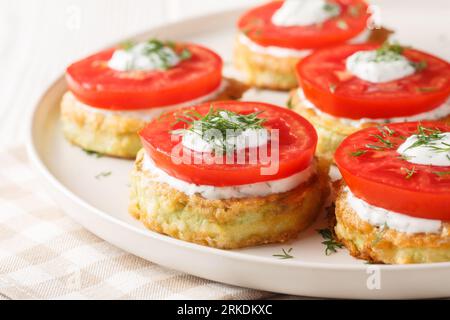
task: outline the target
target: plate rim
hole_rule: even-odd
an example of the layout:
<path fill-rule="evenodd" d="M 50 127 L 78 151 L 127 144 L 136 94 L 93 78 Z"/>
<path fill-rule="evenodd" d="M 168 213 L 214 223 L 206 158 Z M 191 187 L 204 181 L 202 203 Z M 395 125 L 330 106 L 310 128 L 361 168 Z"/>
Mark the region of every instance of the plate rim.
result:
<path fill-rule="evenodd" d="M 312 262 L 297 260 L 277 260 L 270 257 L 256 256 L 231 250 L 225 250 L 213 248 L 184 241 L 160 234 L 150 230 L 138 228 L 126 222 L 114 217 L 90 204 L 71 191 L 60 181 L 52 174 L 42 158 L 38 150 L 34 135 L 35 130 L 39 130 L 35 126 L 40 109 L 44 107 L 43 103 L 46 99 L 64 80 L 64 73 L 53 80 L 50 85 L 46 85 L 46 90 L 41 94 L 33 105 L 32 111 L 27 115 L 26 134 L 26 138 L 25 142 L 27 154 L 34 171 L 38 173 L 39 177 L 48 182 L 51 187 L 56 191 L 63 194 L 74 203 L 95 215 L 99 218 L 105 220 L 129 231 L 154 240 L 163 241 L 166 245 L 170 245 L 196 251 L 203 254 L 225 257 L 234 260 L 256 263 L 261 263 L 273 267 L 291 267 L 326 270 L 333 271 L 362 271 L 367 270 L 367 264 L 348 264 L 344 263 L 340 264 L 321 262 Z M 163 28 L 171 27 L 174 28 L 178 25 L 183 25 L 188 23 L 197 22 L 202 19 L 210 19 L 214 17 L 222 17 L 228 15 L 237 14 L 249 6 L 241 8 L 217 12 L 215 13 L 195 16 L 170 23 L 158 25 L 147 30 L 128 37 L 126 39 L 136 39 L 144 37 L 150 33 L 154 33 Z M 379 269 L 394 272 L 404 271 L 439 270 L 446 270 L 450 269 L 450 262 L 442 262 L 438 263 L 433 263 L 398 265 L 385 265 L 375 264 Z M 88 231 L 100 237 L 96 231 L 82 224 Z M 77 223 L 81 223 L 76 218 L 72 217 Z M 121 41 L 116 41 L 112 45 L 119 43 Z M 123 250 L 129 252 L 127 249 L 121 248 Z M 59 106 L 52 106 L 53 109 Z"/>

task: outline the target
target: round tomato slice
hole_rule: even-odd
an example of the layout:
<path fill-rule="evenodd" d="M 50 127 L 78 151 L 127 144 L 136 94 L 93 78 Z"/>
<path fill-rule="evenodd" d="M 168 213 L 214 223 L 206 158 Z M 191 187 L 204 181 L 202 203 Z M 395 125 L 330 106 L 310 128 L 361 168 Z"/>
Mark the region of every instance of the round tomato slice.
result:
<path fill-rule="evenodd" d="M 247 35 L 253 41 L 263 46 L 275 46 L 296 49 L 311 49 L 333 45 L 344 42 L 358 35 L 365 29 L 368 17 L 367 10 L 367 4 L 361 0 L 334 0 L 329 3 L 335 3 L 341 7 L 341 14 L 326 21 L 321 24 L 317 24 L 305 26 L 291 26 L 287 27 L 277 26 L 272 23 L 272 17 L 277 10 L 283 5 L 283 1 L 274 1 L 255 8 L 245 13 L 240 19 L 238 23 L 239 30 Z"/>
<path fill-rule="evenodd" d="M 263 103 L 249 102 L 226 101 L 224 102 L 207 103 L 195 107 L 187 108 L 168 113 L 150 123 L 139 133 L 146 152 L 153 160 L 157 166 L 172 176 L 185 181 L 199 185 L 232 186 L 282 179 L 305 169 L 312 163 L 317 142 L 317 135 L 312 125 L 299 115 L 287 109 Z M 263 126 L 268 129 L 279 129 L 279 157 L 270 152 L 272 147 L 269 141 L 268 150 L 269 159 L 274 155 L 270 163 L 262 161 L 251 162 L 247 161 L 242 164 L 226 162 L 225 155 L 221 164 L 216 162 L 211 164 L 205 163 L 182 163 L 183 155 L 191 151 L 181 148 L 181 152 L 173 152 L 174 148 L 181 145 L 181 137 L 172 135 L 172 130 L 186 128 L 188 124 L 178 121 L 187 112 L 194 110 L 202 115 L 207 114 L 211 107 L 215 109 L 226 110 L 245 115 L 257 112 L 262 112 L 258 117 L 266 119 Z M 269 167 L 278 168 L 270 175 L 261 175 L 261 169 Z"/>
<path fill-rule="evenodd" d="M 409 116 L 429 111 L 443 104 L 448 98 L 450 94 L 450 64 L 438 58 L 416 50 L 404 48 L 403 54 L 414 63 L 421 64 L 425 67 L 411 75 L 398 80 L 382 83 L 372 83 L 358 78 L 347 71 L 345 66 L 346 58 L 358 51 L 365 50 L 376 50 L 381 45 L 369 44 L 361 44 L 359 45 L 343 45 L 325 50 L 319 50 L 302 60 L 297 66 L 297 76 L 305 95 L 317 108 L 333 116 L 354 119 L 369 118 L 374 119 L 400 117 Z"/>
<path fill-rule="evenodd" d="M 437 122 L 413 122 L 392 124 L 382 127 L 373 127 L 359 131 L 346 138 L 338 148 L 335 154 L 335 161 L 347 185 L 356 196 L 375 206 L 416 217 L 449 221 L 450 217 L 450 166 L 440 166 L 413 164 L 402 158 L 396 150 L 408 137 L 419 132 L 419 126 L 432 130 L 439 130 L 443 132 L 450 132 L 450 126 Z"/>
<path fill-rule="evenodd" d="M 88 105 L 99 108 L 118 110 L 139 109 L 166 106 L 184 102 L 206 95 L 219 87 L 222 80 L 222 59 L 214 52 L 201 46 L 190 44 L 177 44 L 176 48 L 177 52 L 186 48 L 193 54 L 190 58 L 182 61 L 177 65 L 168 70 L 146 71 L 117 71 L 108 67 L 107 63 L 114 53 L 115 48 L 109 49 L 93 55 L 71 65 L 67 68 L 66 77 L 69 89 L 80 101 Z"/>

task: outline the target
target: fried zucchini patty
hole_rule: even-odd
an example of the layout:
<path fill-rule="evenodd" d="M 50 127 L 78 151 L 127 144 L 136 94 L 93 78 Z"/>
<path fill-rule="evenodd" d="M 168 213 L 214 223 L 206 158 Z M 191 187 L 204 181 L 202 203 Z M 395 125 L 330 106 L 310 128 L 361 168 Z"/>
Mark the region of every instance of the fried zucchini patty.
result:
<path fill-rule="evenodd" d="M 266 89 L 281 90 L 289 90 L 297 86 L 297 80 L 295 74 L 295 66 L 301 59 L 297 57 L 277 57 L 267 54 L 258 53 L 253 51 L 236 37 L 234 49 L 234 66 L 245 76 L 245 81 L 248 85 Z"/>
<path fill-rule="evenodd" d="M 183 240 L 217 248 L 230 249 L 270 243 L 284 242 L 297 237 L 298 233 L 308 227 L 317 217 L 329 192 L 326 174 L 321 169 L 308 180 L 292 190 L 284 193 L 270 195 L 265 197 L 256 197 L 239 199 L 209 200 L 197 195 L 189 196 L 171 187 L 165 183 L 155 182 L 152 178 L 152 174 L 142 169 L 144 153 L 143 149 L 138 154 L 134 169 L 131 175 L 131 201 L 129 207 L 129 212 L 151 230 Z"/>
<path fill-rule="evenodd" d="M 450 261 L 450 222 L 443 222 L 441 232 L 437 234 L 427 233 L 408 234 L 386 227 L 382 228 L 371 225 L 360 218 L 347 202 L 347 193 L 344 189 L 345 185 L 342 181 L 337 189 L 337 196 L 335 205 L 336 222 L 335 231 L 337 237 L 348 249 L 351 255 L 355 257 L 377 263 L 396 264 L 426 263 Z"/>
<path fill-rule="evenodd" d="M 63 132 L 67 140 L 76 145 L 86 150 L 121 158 L 135 158 L 137 153 L 141 147 L 141 143 L 137 134 L 145 125 L 147 121 L 133 117 L 127 116 L 119 112 L 102 113 L 89 106 L 88 106 L 77 100 L 71 92 L 66 92 L 61 101 L 61 119 Z M 242 94 L 247 90 L 247 86 L 235 80 L 227 79 L 225 88 L 212 100 L 233 100 L 241 98 Z"/>

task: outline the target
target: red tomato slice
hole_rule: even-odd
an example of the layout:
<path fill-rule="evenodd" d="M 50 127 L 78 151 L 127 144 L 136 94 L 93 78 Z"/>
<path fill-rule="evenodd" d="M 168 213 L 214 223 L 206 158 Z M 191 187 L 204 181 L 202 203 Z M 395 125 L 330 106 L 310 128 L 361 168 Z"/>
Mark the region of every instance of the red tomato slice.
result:
<path fill-rule="evenodd" d="M 317 135 L 312 125 L 303 118 L 290 110 L 264 103 L 248 102 L 226 101 L 224 102 L 207 103 L 194 107 L 186 108 L 165 114 L 160 118 L 153 121 L 139 133 L 146 152 L 153 160 L 157 166 L 172 176 L 185 181 L 201 185 L 226 186 L 240 185 L 273 180 L 284 178 L 306 169 L 312 162 L 317 142 Z M 273 175 L 261 175 L 260 171 L 261 167 L 267 167 L 267 163 L 260 163 L 226 164 L 224 159 L 223 164 L 182 164 L 175 164 L 174 161 L 180 160 L 183 156 L 183 152 L 177 156 L 171 155 L 173 148 L 181 142 L 181 137 L 171 138 L 171 130 L 186 128 L 187 124 L 176 121 L 188 110 L 195 110 L 203 115 L 207 114 L 211 106 L 216 109 L 226 109 L 241 114 L 248 114 L 259 111 L 263 111 L 258 117 L 267 119 L 263 126 L 269 129 L 279 129 L 279 157 L 278 161 L 279 171 Z"/>
<path fill-rule="evenodd" d="M 283 1 L 274 1 L 255 8 L 245 13 L 240 19 L 237 27 L 253 41 L 263 46 L 275 46 L 296 49 L 310 49 L 328 46 L 344 42 L 358 35 L 365 29 L 368 17 L 367 10 L 367 4 L 361 0 L 334 0 L 329 3 L 337 3 L 341 8 L 341 14 L 324 22 L 325 23 L 306 26 L 298 26 L 282 27 L 274 25 L 271 20 L 273 15 L 282 5 Z"/>
<path fill-rule="evenodd" d="M 210 50 L 194 44 L 177 44 L 177 51 L 186 48 L 192 53 L 192 57 L 165 71 L 140 71 L 126 72 L 113 70 L 107 66 L 107 62 L 112 56 L 115 49 L 109 49 L 86 58 L 69 66 L 66 73 L 67 82 L 70 90 L 79 100 L 88 105 L 99 108 L 118 110 L 139 109 L 166 106 L 184 102 L 206 95 L 219 87 L 222 79 L 222 60 L 217 54 Z"/>
<path fill-rule="evenodd" d="M 319 50 L 302 60 L 297 66 L 297 76 L 306 97 L 321 110 L 334 116 L 353 119 L 368 118 L 376 119 L 409 116 L 432 110 L 445 102 L 450 94 L 450 64 L 443 60 L 417 50 L 409 49 L 404 49 L 404 55 L 413 62 L 426 62 L 426 67 L 410 76 L 384 83 L 371 83 L 353 76 L 346 71 L 345 62 L 347 57 L 360 50 L 371 50 L 376 49 L 381 45 L 367 44 L 359 45 L 343 45 L 325 50 Z"/>
<path fill-rule="evenodd" d="M 427 219 L 450 220 L 450 167 L 413 164 L 401 158 L 396 151 L 406 138 L 417 133 L 419 122 L 397 123 L 378 128 L 374 127 L 359 131 L 346 138 L 338 148 L 335 154 L 335 161 L 345 181 L 352 192 L 358 197 L 375 206 L 396 212 Z M 450 132 L 450 126 L 437 122 L 421 122 L 422 127 L 433 129 L 438 129 L 444 132 Z M 392 148 L 380 141 L 379 137 L 391 142 Z M 373 149 L 380 147 L 380 151 Z"/>

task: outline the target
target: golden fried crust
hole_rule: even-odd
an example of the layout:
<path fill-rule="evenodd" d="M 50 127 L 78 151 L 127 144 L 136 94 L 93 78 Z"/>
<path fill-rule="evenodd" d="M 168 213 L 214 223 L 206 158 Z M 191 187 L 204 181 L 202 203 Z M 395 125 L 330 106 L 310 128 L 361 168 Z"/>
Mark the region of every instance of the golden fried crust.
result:
<path fill-rule="evenodd" d="M 129 212 L 151 230 L 183 240 L 217 248 L 230 249 L 270 243 L 283 242 L 297 237 L 298 233 L 308 227 L 317 217 L 329 192 L 326 174 L 323 170 L 295 189 L 288 192 L 261 197 L 256 197 L 240 199 L 214 200 L 208 200 L 199 195 L 189 196 L 173 188 L 166 184 L 153 181 L 150 172 L 142 170 L 144 151 L 138 153 L 134 170 L 131 175 L 131 199 L 129 207 Z"/>
<path fill-rule="evenodd" d="M 94 151 L 106 155 L 124 158 L 134 158 L 141 147 L 141 143 L 137 133 L 145 126 L 146 122 L 140 119 L 128 117 L 119 113 L 110 113 L 106 114 L 90 110 L 91 107 L 85 105 L 76 99 L 74 95 L 70 92 L 66 92 L 63 97 L 61 103 L 61 116 L 63 131 L 66 138 L 72 143 L 90 151 Z M 214 98 L 214 101 L 223 100 L 233 100 L 241 98 L 242 94 L 248 89 L 247 85 L 232 79 L 226 79 L 226 88 Z"/>
<path fill-rule="evenodd" d="M 450 222 L 443 223 L 442 231 L 438 234 L 427 234 L 423 233 L 415 234 L 409 234 L 397 231 L 386 227 L 384 228 L 375 227 L 359 218 L 357 214 L 349 205 L 347 201 L 347 193 L 344 189 L 345 185 L 341 183 L 337 190 L 336 206 L 335 213 L 337 221 L 335 231 L 337 237 L 348 249 L 352 255 L 358 258 L 380 263 L 395 264 L 425 263 L 450 261 Z"/>
<path fill-rule="evenodd" d="M 373 122 L 364 123 L 357 127 L 349 125 L 336 118 L 326 117 L 322 116 L 314 110 L 306 107 L 304 105 L 300 100 L 297 93 L 298 88 L 290 91 L 290 96 L 288 104 L 291 108 L 309 121 L 316 129 L 318 136 L 318 143 L 316 151 L 317 156 L 331 163 L 333 162 L 334 153 L 344 138 L 351 134 L 364 128 L 380 125 L 379 123 Z M 450 124 L 450 115 L 438 120 Z"/>
<path fill-rule="evenodd" d="M 293 57 L 276 57 L 271 55 L 258 53 L 250 50 L 246 45 L 241 43 L 236 36 L 234 51 L 234 63 L 236 68 L 245 75 L 245 80 L 247 84 L 256 87 L 277 90 L 289 90 L 297 86 L 297 80 L 295 74 L 295 67 L 301 58 Z"/>

